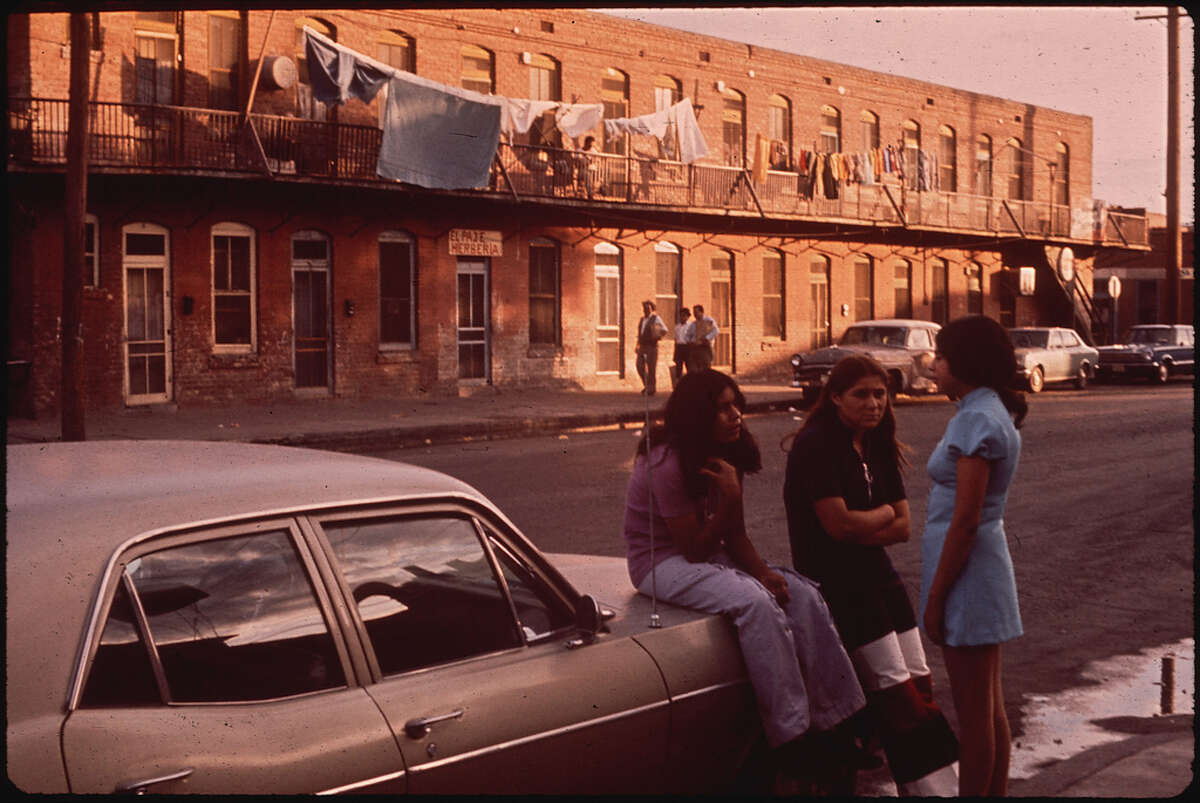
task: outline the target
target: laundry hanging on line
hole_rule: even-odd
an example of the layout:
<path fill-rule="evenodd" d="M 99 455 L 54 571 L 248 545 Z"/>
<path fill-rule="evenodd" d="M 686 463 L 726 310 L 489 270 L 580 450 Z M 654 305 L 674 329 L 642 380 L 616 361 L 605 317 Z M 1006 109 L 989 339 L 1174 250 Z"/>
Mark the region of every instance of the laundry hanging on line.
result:
<path fill-rule="evenodd" d="M 690 98 L 685 98 L 666 109 L 648 114 L 630 118 L 607 118 L 603 120 L 607 136 L 613 137 L 623 133 L 646 134 L 662 139 L 668 134 L 670 124 L 674 123 L 680 146 L 680 162 L 691 163 L 708 154 L 709 149 L 697 122 Z"/>

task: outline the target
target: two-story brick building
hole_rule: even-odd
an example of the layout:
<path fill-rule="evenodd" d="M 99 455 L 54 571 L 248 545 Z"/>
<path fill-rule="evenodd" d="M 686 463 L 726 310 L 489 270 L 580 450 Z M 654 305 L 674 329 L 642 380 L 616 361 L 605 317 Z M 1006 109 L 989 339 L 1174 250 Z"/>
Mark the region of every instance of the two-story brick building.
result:
<path fill-rule="evenodd" d="M 1104 247 L 1145 250 L 1145 218 L 1093 209 L 1091 118 L 848 66 L 579 10 L 521 9 L 255 11 L 125 11 L 92 13 L 87 249 L 84 300 L 87 405 L 100 406 L 277 399 L 295 394 L 351 396 L 468 392 L 481 383 L 638 389 L 632 342 L 643 299 L 654 299 L 669 322 L 679 305 L 703 304 L 721 327 L 714 366 L 744 377 L 786 376 L 788 355 L 827 343 L 857 318 L 912 317 L 943 321 L 974 310 L 1010 324 L 1068 324 L 1091 334 L 1092 258 Z M 326 106 L 314 98 L 303 43 L 305 26 L 368 58 L 444 85 L 510 98 L 602 105 L 605 119 L 642 117 L 689 98 L 709 154 L 685 164 L 674 125 L 662 136 L 594 128 L 599 152 L 586 155 L 543 114 L 528 131 L 501 138 L 486 189 L 429 189 L 376 176 L 385 97 Z M 68 14 L 11 15 L 7 25 L 10 237 L 9 363 L 25 368 L 13 404 L 41 415 L 57 409 L 69 48 Z M 1057 269 L 1073 255 L 1074 277 Z"/>

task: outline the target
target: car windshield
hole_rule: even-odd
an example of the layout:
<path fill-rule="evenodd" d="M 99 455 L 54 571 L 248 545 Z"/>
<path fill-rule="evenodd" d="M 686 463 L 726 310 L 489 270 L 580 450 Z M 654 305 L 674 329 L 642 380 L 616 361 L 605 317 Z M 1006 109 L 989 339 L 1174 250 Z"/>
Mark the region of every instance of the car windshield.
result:
<path fill-rule="evenodd" d="M 1166 328 L 1133 328 L 1126 333 L 1124 342 L 1131 344 L 1166 344 L 1170 343 L 1171 337 L 1171 330 Z"/>
<path fill-rule="evenodd" d="M 1049 332 L 1036 330 L 1015 330 L 1010 332 L 1010 338 L 1015 348 L 1045 348 L 1048 343 Z"/>
<path fill-rule="evenodd" d="M 872 344 L 904 347 L 906 338 L 906 331 L 903 327 L 889 326 L 851 326 L 843 335 L 840 341 L 840 345 Z"/>

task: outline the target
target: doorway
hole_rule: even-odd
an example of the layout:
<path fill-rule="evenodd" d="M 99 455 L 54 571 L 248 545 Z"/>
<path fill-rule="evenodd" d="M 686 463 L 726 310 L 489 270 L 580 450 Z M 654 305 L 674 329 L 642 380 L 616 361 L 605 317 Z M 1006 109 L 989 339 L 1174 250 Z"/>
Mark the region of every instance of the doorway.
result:
<path fill-rule="evenodd" d="M 457 266 L 457 321 L 458 379 L 490 381 L 489 315 L 488 261 L 484 259 L 458 257 Z"/>
<path fill-rule="evenodd" d="M 328 238 L 319 232 L 304 231 L 294 234 L 292 241 L 293 314 L 294 330 L 294 382 L 297 389 L 328 389 L 330 385 L 331 361 L 330 259 Z"/>
<path fill-rule="evenodd" d="M 123 340 L 124 362 L 124 393 L 126 404 L 135 405 L 168 402 L 171 398 L 172 376 L 170 314 L 169 236 L 166 229 L 152 224 L 134 223 L 122 228 L 124 315 Z"/>

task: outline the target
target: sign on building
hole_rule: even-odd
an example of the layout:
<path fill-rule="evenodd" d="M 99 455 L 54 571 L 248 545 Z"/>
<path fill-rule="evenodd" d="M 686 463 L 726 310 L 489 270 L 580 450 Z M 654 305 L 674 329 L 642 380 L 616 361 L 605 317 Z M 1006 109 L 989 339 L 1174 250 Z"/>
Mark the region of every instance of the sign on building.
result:
<path fill-rule="evenodd" d="M 1020 267 L 1019 272 L 1019 291 L 1021 295 L 1026 296 L 1034 295 L 1036 286 L 1036 267 Z"/>
<path fill-rule="evenodd" d="M 461 229 L 451 229 L 449 233 L 449 254 L 456 255 L 494 257 L 502 256 L 502 233 L 498 231 Z"/>

